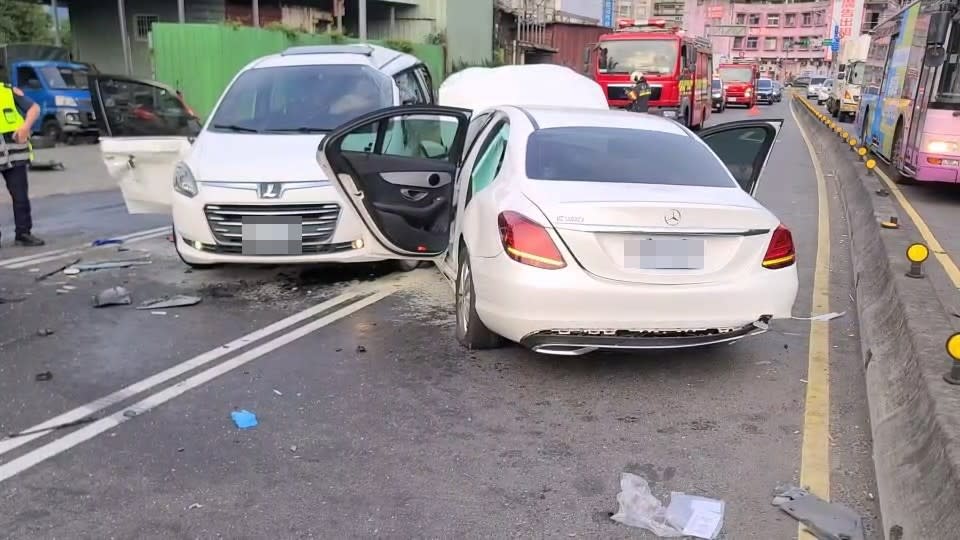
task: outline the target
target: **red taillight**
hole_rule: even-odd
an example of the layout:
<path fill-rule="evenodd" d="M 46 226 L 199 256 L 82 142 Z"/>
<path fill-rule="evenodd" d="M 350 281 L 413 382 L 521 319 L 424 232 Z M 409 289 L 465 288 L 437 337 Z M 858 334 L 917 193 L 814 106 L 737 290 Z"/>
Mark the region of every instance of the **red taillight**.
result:
<path fill-rule="evenodd" d="M 762 267 L 770 269 L 778 269 L 788 267 L 792 265 L 796 262 L 796 254 L 791 232 L 784 225 L 779 225 L 774 232 L 771 240 L 763 260 Z"/>
<path fill-rule="evenodd" d="M 548 232 L 543 226 L 516 212 L 507 211 L 499 214 L 498 221 L 501 238 L 504 248 L 509 257 L 520 263 L 544 269 L 557 269 L 564 268 L 566 264 L 560 252 L 554 243 Z"/>

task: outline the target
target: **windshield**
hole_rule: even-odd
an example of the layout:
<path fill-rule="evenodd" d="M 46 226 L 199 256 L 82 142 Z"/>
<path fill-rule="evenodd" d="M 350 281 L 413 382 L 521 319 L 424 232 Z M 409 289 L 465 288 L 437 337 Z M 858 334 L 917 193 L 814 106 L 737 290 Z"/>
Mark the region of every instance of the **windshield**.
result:
<path fill-rule="evenodd" d="M 960 105 L 960 25 L 955 24 L 951 30 L 951 37 L 946 47 L 946 60 L 942 66 L 936 94 L 932 101 L 941 104 L 948 104 L 954 106 Z"/>
<path fill-rule="evenodd" d="M 722 81 L 719 79 L 713 79 L 712 82 L 712 89 L 715 90 L 721 90 L 722 88 Z"/>
<path fill-rule="evenodd" d="M 758 88 L 763 89 L 772 89 L 773 87 L 772 81 L 769 79 L 760 79 L 758 83 Z"/>
<path fill-rule="evenodd" d="M 664 75 L 673 74 L 676 70 L 679 46 L 676 40 L 615 40 L 600 43 L 599 64 L 599 72 L 604 73 L 630 73 L 634 71 L 640 71 L 646 74 L 659 74 Z"/>
<path fill-rule="evenodd" d="M 714 187 L 736 187 L 737 185 L 724 165 L 710 149 L 693 137 L 649 130 L 599 127 L 563 127 L 541 129 L 532 133 L 527 141 L 526 173 L 528 178 L 539 180 L 679 185 Z M 583 156 L 603 156 L 602 160 L 583 159 Z"/>
<path fill-rule="evenodd" d="M 210 129 L 240 132 L 322 132 L 329 131 L 348 121 L 372 111 L 394 105 L 392 79 L 370 67 L 358 65 L 315 65 L 260 68 L 246 71 L 230 87 L 210 122 Z"/>
<path fill-rule="evenodd" d="M 743 67 L 722 67 L 720 70 L 720 77 L 725 83 L 736 82 L 751 82 L 753 78 L 753 73 L 752 69 Z"/>
<path fill-rule="evenodd" d="M 87 70 L 63 66 L 63 67 L 47 66 L 39 69 L 48 87 L 52 89 L 88 89 L 87 80 Z"/>
<path fill-rule="evenodd" d="M 865 68 L 865 62 L 857 62 L 851 64 L 846 71 L 847 80 L 848 84 L 859 85 L 863 84 L 863 80 Z"/>
<path fill-rule="evenodd" d="M 826 79 L 820 77 L 810 78 L 810 85 L 819 85 L 823 84 Z"/>

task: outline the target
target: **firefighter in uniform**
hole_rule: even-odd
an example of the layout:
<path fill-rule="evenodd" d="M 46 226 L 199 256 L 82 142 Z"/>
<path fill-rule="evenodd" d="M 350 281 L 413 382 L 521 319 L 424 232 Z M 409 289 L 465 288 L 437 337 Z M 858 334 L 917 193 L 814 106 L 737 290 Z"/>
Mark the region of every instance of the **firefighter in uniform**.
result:
<path fill-rule="evenodd" d="M 29 140 L 32 127 L 40 115 L 39 106 L 19 89 L 0 82 L 0 170 L 12 200 L 15 226 L 15 245 L 33 247 L 44 245 L 44 241 L 31 234 L 32 225 L 31 210 L 28 191 L 28 167 L 33 158 L 32 147 Z"/>
<path fill-rule="evenodd" d="M 632 101 L 627 110 L 633 112 L 648 112 L 651 90 L 642 73 L 636 71 L 631 74 L 631 81 L 635 84 L 628 92 L 628 98 Z"/>

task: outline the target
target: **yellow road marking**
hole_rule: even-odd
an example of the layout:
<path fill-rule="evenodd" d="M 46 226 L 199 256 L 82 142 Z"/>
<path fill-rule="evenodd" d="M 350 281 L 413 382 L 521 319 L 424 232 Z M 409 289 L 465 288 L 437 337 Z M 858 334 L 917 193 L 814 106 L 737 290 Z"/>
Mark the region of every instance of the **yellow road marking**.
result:
<path fill-rule="evenodd" d="M 809 341 L 808 371 L 804 411 L 803 439 L 801 451 L 800 483 L 802 487 L 808 487 L 810 492 L 826 500 L 830 499 L 829 426 L 830 412 L 829 367 L 829 321 L 811 321 Z M 813 165 L 817 183 L 818 205 L 818 222 L 817 249 L 812 298 L 812 314 L 829 313 L 829 271 L 830 253 L 829 210 L 825 177 L 811 141 L 792 108 L 791 113 L 800 130 Z M 802 538 L 812 538 L 801 524 L 800 529 Z"/>
<path fill-rule="evenodd" d="M 873 169 L 887 186 L 889 191 L 893 193 L 898 202 L 916 226 L 921 236 L 951 280 L 955 288 L 960 288 L 960 269 L 947 253 L 920 215 L 909 202 L 906 197 L 895 183 L 882 171 L 878 168 Z"/>

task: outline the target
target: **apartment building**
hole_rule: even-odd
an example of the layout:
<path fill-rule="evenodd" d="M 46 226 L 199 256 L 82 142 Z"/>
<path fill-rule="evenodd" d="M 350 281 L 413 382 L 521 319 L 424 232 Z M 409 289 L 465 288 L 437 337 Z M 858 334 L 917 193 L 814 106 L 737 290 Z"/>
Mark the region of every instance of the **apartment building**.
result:
<path fill-rule="evenodd" d="M 614 11 L 615 19 L 624 18 L 645 19 L 653 16 L 653 0 L 615 0 Z"/>
<path fill-rule="evenodd" d="M 734 61 L 757 61 L 765 75 L 780 80 L 788 80 L 797 76 L 829 72 L 830 47 L 823 42 L 832 37 L 834 4 L 842 3 L 826 0 L 789 0 L 779 3 L 744 0 L 733 2 L 726 0 L 686 0 L 686 29 L 691 34 L 708 36 L 713 44 L 715 63 Z"/>

